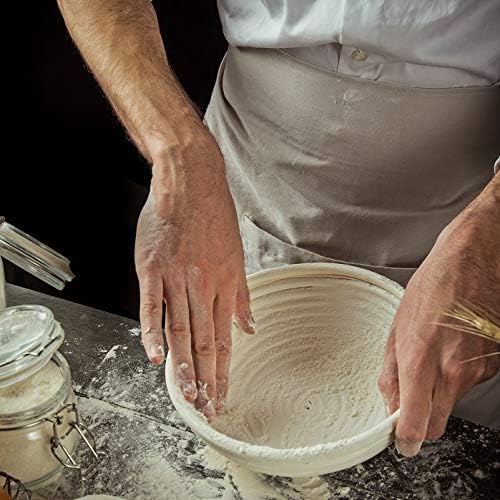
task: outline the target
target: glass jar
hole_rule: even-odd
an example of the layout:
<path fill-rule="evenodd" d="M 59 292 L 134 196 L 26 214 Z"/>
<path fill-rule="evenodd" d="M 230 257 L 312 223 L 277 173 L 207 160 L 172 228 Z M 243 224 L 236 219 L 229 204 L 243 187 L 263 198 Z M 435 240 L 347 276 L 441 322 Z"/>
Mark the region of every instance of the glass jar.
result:
<path fill-rule="evenodd" d="M 5 278 L 3 264 L 1 257 L 0 258 L 0 310 L 4 309 L 6 306 L 5 282 Z"/>
<path fill-rule="evenodd" d="M 0 311 L 0 470 L 20 481 L 26 488 L 37 489 L 52 481 L 65 468 L 76 469 L 85 476 L 97 465 L 100 457 L 96 450 L 93 436 L 80 420 L 76 399 L 71 387 L 71 378 L 69 366 L 63 355 L 57 351 L 64 339 L 64 331 L 49 309 L 41 306 L 17 306 Z M 85 470 L 77 463 L 74 452 L 81 438 L 91 454 L 90 466 Z"/>
<path fill-rule="evenodd" d="M 0 310 L 4 308 L 6 304 L 5 295 L 5 280 L 2 261 L 2 257 L 9 261 L 57 289 L 62 290 L 67 282 L 71 281 L 74 277 L 70 269 L 70 264 L 69 260 L 34 238 L 6 222 L 5 218 L 0 215 Z"/>

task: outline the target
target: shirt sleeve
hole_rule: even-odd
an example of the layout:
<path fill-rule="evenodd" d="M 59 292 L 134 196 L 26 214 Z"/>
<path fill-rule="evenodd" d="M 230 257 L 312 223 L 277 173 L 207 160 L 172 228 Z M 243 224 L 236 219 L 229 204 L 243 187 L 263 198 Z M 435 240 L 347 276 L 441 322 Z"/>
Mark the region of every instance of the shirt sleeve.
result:
<path fill-rule="evenodd" d="M 500 171 L 500 157 L 495 161 L 494 168 L 494 174 L 495 174 Z"/>

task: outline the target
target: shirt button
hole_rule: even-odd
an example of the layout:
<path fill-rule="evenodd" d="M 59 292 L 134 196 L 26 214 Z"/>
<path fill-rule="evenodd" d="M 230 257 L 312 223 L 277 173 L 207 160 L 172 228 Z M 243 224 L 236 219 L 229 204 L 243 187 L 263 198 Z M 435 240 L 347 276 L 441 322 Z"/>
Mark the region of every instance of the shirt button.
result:
<path fill-rule="evenodd" d="M 366 60 L 367 59 L 367 55 L 363 50 L 359 49 L 354 49 L 351 54 L 351 58 L 355 61 L 361 62 Z"/>

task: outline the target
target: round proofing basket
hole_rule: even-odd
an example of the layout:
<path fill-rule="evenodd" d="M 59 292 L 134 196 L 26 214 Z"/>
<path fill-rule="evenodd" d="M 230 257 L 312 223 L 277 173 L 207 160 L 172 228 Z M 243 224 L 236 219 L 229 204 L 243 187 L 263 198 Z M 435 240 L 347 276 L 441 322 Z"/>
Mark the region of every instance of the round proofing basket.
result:
<path fill-rule="evenodd" d="M 404 291 L 397 283 L 366 269 L 340 264 L 320 263 L 290 265 L 262 271 L 249 276 L 248 281 L 253 311 L 257 324 L 257 334 L 253 337 L 247 336 L 236 329 L 233 330 L 233 362 L 238 349 L 246 349 L 244 358 L 255 357 L 243 365 L 270 362 L 268 356 L 259 354 L 259 343 L 266 334 L 265 330 L 266 306 L 272 297 L 284 297 L 291 293 L 303 298 L 303 303 L 314 304 L 316 294 L 329 292 L 338 309 L 342 312 L 342 297 L 355 294 L 359 299 L 354 309 L 345 314 L 364 315 L 373 324 L 362 332 L 353 332 L 347 340 L 350 349 L 357 347 L 352 343 L 363 342 L 366 350 L 367 334 L 377 341 L 378 349 L 371 379 L 377 376 L 383 361 L 383 352 L 380 348 L 386 341 L 391 323 Z M 293 477 L 303 477 L 328 473 L 358 464 L 374 456 L 391 444 L 396 420 L 399 416 L 399 410 L 389 417 L 379 407 L 376 416 L 356 434 L 340 440 L 330 439 L 325 442 L 296 447 L 271 446 L 252 444 L 245 440 L 236 439 L 211 427 L 206 418 L 184 399 L 175 381 L 171 359 L 169 354 L 166 365 L 166 383 L 172 402 L 183 419 L 200 438 L 217 451 L 229 459 L 255 472 Z M 231 391 L 240 391 L 233 383 L 239 367 L 231 363 L 229 403 Z M 325 384 L 329 384 L 334 377 L 325 373 Z M 301 319 L 301 308 L 297 305 L 296 316 Z M 285 329 L 279 332 L 280 341 L 286 333 Z M 332 324 L 332 340 L 336 329 Z M 322 311 L 309 307 L 308 311 Z M 242 380 L 241 373 L 235 379 Z M 340 413 L 337 418 L 344 418 Z M 248 391 L 252 386 L 243 389 Z"/>

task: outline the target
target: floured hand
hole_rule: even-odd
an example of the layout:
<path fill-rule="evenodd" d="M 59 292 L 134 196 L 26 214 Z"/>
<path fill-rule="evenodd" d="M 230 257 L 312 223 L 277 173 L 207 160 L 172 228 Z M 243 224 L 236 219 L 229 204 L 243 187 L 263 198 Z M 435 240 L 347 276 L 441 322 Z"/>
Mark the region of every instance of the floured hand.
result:
<path fill-rule="evenodd" d="M 164 343 L 162 331 L 162 305 L 166 304 L 166 336 L 179 386 L 185 397 L 209 418 L 222 409 L 227 391 L 231 344 L 231 328 L 233 316 L 248 334 L 254 333 L 249 305 L 242 247 L 234 204 L 226 181 L 222 156 L 214 140 L 203 128 L 199 127 L 187 145 L 153 149 L 153 175 L 150 194 L 140 216 L 137 228 L 135 257 L 141 297 L 140 316 L 144 348 L 151 362 L 158 365 L 164 361 Z"/>

